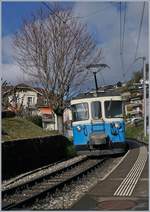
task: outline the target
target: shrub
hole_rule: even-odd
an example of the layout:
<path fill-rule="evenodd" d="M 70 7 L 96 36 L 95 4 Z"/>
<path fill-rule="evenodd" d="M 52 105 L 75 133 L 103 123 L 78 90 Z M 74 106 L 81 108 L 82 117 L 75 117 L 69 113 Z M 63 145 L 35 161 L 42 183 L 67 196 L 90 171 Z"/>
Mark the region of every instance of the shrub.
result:
<path fill-rule="evenodd" d="M 2 111 L 2 118 L 8 118 L 15 117 L 16 113 L 15 115 L 15 112 L 9 111 Z"/>
<path fill-rule="evenodd" d="M 74 146 L 72 141 L 68 140 L 67 142 L 66 149 L 66 157 L 68 158 L 76 156 L 77 154 L 76 149 L 75 151 L 75 146 Z"/>
<path fill-rule="evenodd" d="M 33 116 L 28 116 L 27 119 L 28 120 L 32 122 L 42 128 L 42 117 L 37 115 Z"/>

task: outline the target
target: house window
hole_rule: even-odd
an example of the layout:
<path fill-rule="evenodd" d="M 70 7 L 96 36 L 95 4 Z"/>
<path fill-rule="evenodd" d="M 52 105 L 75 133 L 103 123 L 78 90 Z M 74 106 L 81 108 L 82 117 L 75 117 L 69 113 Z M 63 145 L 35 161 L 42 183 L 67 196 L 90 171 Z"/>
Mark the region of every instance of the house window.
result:
<path fill-rule="evenodd" d="M 36 97 L 27 97 L 27 104 L 29 105 L 33 105 L 35 101 L 34 102 L 35 98 Z"/>
<path fill-rule="evenodd" d="M 46 99 L 44 99 L 44 105 L 47 105 L 48 104 L 48 100 Z"/>

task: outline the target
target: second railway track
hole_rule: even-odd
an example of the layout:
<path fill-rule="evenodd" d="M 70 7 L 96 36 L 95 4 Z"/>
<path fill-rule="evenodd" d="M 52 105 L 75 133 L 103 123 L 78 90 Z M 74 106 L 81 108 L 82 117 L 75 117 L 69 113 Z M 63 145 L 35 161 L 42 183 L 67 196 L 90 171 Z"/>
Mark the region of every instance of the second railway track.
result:
<path fill-rule="evenodd" d="M 69 165 L 39 177 L 24 183 L 2 191 L 2 210 L 9 210 L 23 208 L 27 207 L 29 205 L 33 204 L 36 199 L 44 198 L 48 193 L 53 192 L 58 188 L 63 186 L 63 185 L 68 183 L 72 180 L 76 179 L 77 177 L 81 176 L 91 170 L 103 163 L 106 159 L 91 159 L 87 157 L 82 157 L 81 159 Z"/>

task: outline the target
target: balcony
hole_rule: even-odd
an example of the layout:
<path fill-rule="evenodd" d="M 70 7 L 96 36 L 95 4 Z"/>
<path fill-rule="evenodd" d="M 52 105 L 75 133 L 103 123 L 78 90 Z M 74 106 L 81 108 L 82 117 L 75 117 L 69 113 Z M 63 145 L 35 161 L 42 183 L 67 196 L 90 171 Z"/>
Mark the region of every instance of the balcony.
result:
<path fill-rule="evenodd" d="M 42 121 L 48 123 L 53 123 L 51 124 L 55 123 L 55 117 L 53 115 L 49 114 L 43 114 L 42 117 Z"/>

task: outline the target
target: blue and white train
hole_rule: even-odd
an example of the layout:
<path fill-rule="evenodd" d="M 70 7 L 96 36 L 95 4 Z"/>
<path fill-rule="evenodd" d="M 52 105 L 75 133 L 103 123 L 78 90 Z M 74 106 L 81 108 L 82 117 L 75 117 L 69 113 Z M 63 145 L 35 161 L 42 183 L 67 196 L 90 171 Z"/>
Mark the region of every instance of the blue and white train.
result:
<path fill-rule="evenodd" d="M 120 154 L 127 152 L 127 144 L 125 138 L 125 122 L 123 118 L 123 103 L 122 98 L 119 94 L 104 92 L 100 92 L 95 94 L 90 93 L 81 95 L 71 100 L 72 119 L 73 136 L 74 144 L 78 151 L 83 151 L 88 150 L 90 155 Z"/>

